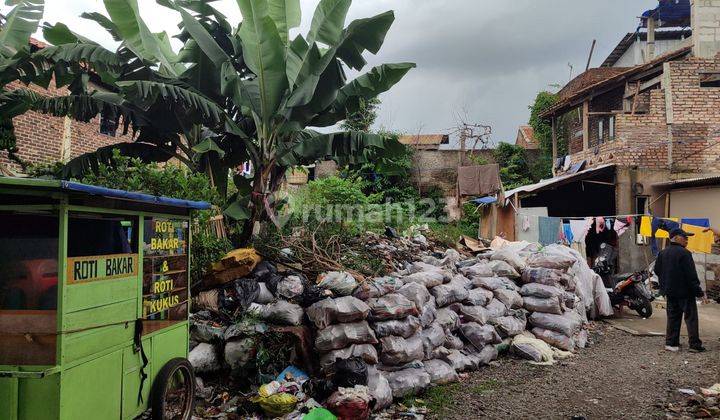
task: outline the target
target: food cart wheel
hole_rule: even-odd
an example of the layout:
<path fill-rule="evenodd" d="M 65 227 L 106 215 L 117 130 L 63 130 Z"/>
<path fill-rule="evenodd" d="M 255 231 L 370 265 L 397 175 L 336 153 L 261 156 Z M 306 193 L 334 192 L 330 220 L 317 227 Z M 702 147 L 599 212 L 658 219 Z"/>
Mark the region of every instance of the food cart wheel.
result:
<path fill-rule="evenodd" d="M 194 405 L 195 389 L 195 376 L 192 366 L 186 358 L 175 358 L 166 363 L 158 374 L 153 385 L 151 398 L 152 416 L 152 420 L 191 420 Z"/>

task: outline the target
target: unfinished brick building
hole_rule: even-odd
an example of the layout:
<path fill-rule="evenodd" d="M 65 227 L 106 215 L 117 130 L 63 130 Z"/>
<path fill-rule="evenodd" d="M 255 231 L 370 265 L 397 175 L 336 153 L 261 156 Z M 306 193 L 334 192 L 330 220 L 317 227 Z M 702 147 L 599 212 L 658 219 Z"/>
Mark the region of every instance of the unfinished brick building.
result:
<path fill-rule="evenodd" d="M 508 197 L 517 208 L 541 208 L 553 217 L 575 217 L 650 214 L 660 217 L 708 218 L 713 226 L 720 226 L 720 208 L 711 204 L 720 198 L 720 113 L 720 0 L 685 1 L 686 22 L 677 22 L 678 26 L 690 26 L 692 34 L 658 56 L 654 52 L 655 28 L 661 21 L 649 10 L 642 24 L 647 28 L 644 63 L 631 67 L 605 67 L 590 69 L 573 80 L 560 91 L 558 102 L 541 116 L 552 122 L 556 179 L 508 192 Z M 620 271 L 638 271 L 654 259 L 649 250 L 635 234 L 620 236 Z M 700 274 L 711 283 L 720 277 L 720 257 L 713 255 L 695 257 Z M 567 142 L 568 156 L 557 156 L 559 138 Z M 684 3 L 675 1 L 670 7 Z"/>
<path fill-rule="evenodd" d="M 122 129 L 116 130 L 117 122 L 111 121 L 102 121 L 98 117 L 87 123 L 61 117 L 56 117 L 31 111 L 14 118 L 17 153 L 17 157 L 25 163 L 31 164 L 64 162 L 83 154 L 94 151 L 101 147 L 123 142 L 131 141 L 130 135 L 122 136 Z M 65 88 L 57 89 L 53 81 L 47 89 L 35 85 L 25 86 L 17 81 L 8 86 L 9 90 L 20 88 L 28 88 L 47 96 L 57 96 L 68 95 L 69 91 Z M 14 171 L 20 171 L 19 163 L 8 159 L 8 151 L 0 151 L 0 165 L 4 165 Z M 36 50 L 45 46 L 42 42 L 31 39 L 32 48 Z M 101 88 L 90 83 L 91 87 Z"/>

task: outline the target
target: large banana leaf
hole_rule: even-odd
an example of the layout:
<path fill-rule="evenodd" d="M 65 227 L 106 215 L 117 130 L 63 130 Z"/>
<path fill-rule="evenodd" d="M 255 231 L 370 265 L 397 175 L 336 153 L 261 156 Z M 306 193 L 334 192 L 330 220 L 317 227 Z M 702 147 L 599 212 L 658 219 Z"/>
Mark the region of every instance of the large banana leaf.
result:
<path fill-rule="evenodd" d="M 112 36 L 114 40 L 120 42 L 124 40 L 121 37 L 119 29 L 115 23 L 102 14 L 96 12 L 86 13 L 82 13 L 80 16 L 85 19 L 91 20 L 97 23 L 102 27 Z"/>
<path fill-rule="evenodd" d="M 367 63 L 362 55 L 366 50 L 374 54 L 377 54 L 384 42 L 386 35 L 394 21 L 394 13 L 389 11 L 370 18 L 360 19 L 353 21 L 345 31 L 343 38 L 337 50 L 337 56 L 344 61 L 347 65 L 356 70 L 361 70 Z"/>
<path fill-rule="evenodd" d="M 18 3 L 7 15 L 5 23 L 0 29 L 0 53 L 5 59 L 10 58 L 20 51 L 29 50 L 29 38 L 37 29 L 44 12 L 44 0 L 23 0 L 19 1 L 8 2 L 8 4 Z"/>
<path fill-rule="evenodd" d="M 69 44 L 81 42 L 87 44 L 96 44 L 95 42 L 72 31 L 63 23 L 57 23 L 52 25 L 45 23 L 43 27 L 43 36 L 46 41 L 53 45 Z"/>
<path fill-rule="evenodd" d="M 336 45 L 340 38 L 343 30 L 346 17 L 351 4 L 353 0 L 321 0 L 315 11 L 307 39 L 309 45 L 318 42 L 331 46 Z"/>
<path fill-rule="evenodd" d="M 277 28 L 268 11 L 268 7 L 265 0 L 238 0 L 243 18 L 243 23 L 240 28 L 239 35 L 243 45 L 243 57 L 248 67 L 256 76 L 258 83 L 261 109 L 259 115 L 265 126 L 269 126 L 272 118 L 282 100 L 283 95 L 288 86 L 285 63 L 285 46 L 281 39 Z"/>
<path fill-rule="evenodd" d="M 168 83 L 149 81 L 122 81 L 117 83 L 126 98 L 137 105 L 141 108 L 147 110 L 152 106 L 160 102 L 160 99 L 172 105 L 181 105 L 189 114 L 198 113 L 206 124 L 212 126 L 224 123 L 225 119 L 225 114 L 223 109 L 218 106 L 215 102 L 198 93 L 178 85 Z"/>
<path fill-rule="evenodd" d="M 301 17 L 300 0 L 267 0 L 268 4 L 268 13 L 275 23 L 280 36 L 284 43 L 287 43 L 289 38 L 289 30 L 298 27 L 301 22 Z"/>
<path fill-rule="evenodd" d="M 175 154 L 175 148 L 167 146 L 162 147 L 154 144 L 134 142 L 136 143 L 121 143 L 108 146 L 102 147 L 91 153 L 84 154 L 71 160 L 64 166 L 60 175 L 62 179 L 80 178 L 86 174 L 97 172 L 101 164 L 111 166 L 113 162 L 113 154 L 114 150 L 118 150 L 121 155 L 134 158 L 139 158 L 143 163 L 160 162 L 165 162 L 171 159 Z"/>
<path fill-rule="evenodd" d="M 44 58 L 54 63 L 63 62 L 70 64 L 79 63 L 90 65 L 92 70 L 97 71 L 110 71 L 117 74 L 121 73 L 125 65 L 116 54 L 97 44 L 91 43 L 69 43 L 53 46 L 49 46 L 39 51 L 35 56 Z"/>
<path fill-rule="evenodd" d="M 317 116 L 310 124 L 312 126 L 321 127 L 333 125 L 347 117 L 347 115 L 358 111 L 360 107 L 360 99 L 371 99 L 388 90 L 402 79 L 409 70 L 417 66 L 413 63 L 396 63 L 394 64 L 386 64 L 372 68 L 368 73 L 362 75 L 340 89 L 338 93 L 337 98 L 326 113 Z"/>
<path fill-rule="evenodd" d="M 399 144 L 396 139 L 380 135 L 361 132 L 343 132 L 324 134 L 305 131 L 302 140 L 295 143 L 292 147 L 278 154 L 278 164 L 285 166 L 292 166 L 312 164 L 319 160 L 332 160 L 341 165 L 367 163 L 372 155 L 371 151 L 386 149 L 391 152 L 395 151 Z"/>
<path fill-rule="evenodd" d="M 134 53 L 138 58 L 150 62 L 159 61 L 165 71 L 172 76 L 177 76 L 184 70 L 182 66 L 174 60 L 173 54 L 169 54 L 164 42 L 151 32 L 141 17 L 138 8 L 137 0 L 104 0 L 105 7 L 118 33 L 122 37 L 124 45 Z"/>

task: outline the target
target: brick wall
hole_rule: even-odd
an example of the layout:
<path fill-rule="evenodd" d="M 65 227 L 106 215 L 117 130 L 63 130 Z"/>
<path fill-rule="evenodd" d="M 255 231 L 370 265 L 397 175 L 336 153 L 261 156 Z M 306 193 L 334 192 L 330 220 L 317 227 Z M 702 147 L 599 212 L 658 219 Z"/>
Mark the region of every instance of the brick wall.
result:
<path fill-rule="evenodd" d="M 720 72 L 720 60 L 691 58 L 684 60 L 671 62 L 669 67 L 671 84 L 674 122 L 672 126 L 673 144 L 673 173 L 683 173 L 720 172 L 720 88 L 700 87 L 700 75 L 704 72 Z M 582 138 L 572 138 L 570 144 L 571 159 L 574 164 L 585 159 L 590 167 L 613 162 L 622 166 L 636 166 L 641 168 L 662 170 L 668 168 L 668 134 L 664 88 L 658 88 L 641 95 L 639 110 L 647 109 L 646 113 L 626 114 L 617 114 L 615 126 L 616 134 L 615 140 L 597 144 L 597 117 L 590 117 L 590 149 L 582 151 Z M 610 107 L 614 110 L 622 109 L 622 103 L 610 100 Z M 600 105 L 595 108 L 594 102 L 590 110 L 608 107 Z M 575 126 L 568 129 L 582 129 Z M 598 97 L 599 102 L 604 98 Z"/>
<path fill-rule="evenodd" d="M 63 136 L 69 136 L 70 140 L 69 158 L 73 158 L 85 153 L 91 152 L 101 147 L 118 143 L 132 141 L 130 132 L 127 136 L 122 136 L 122 128 L 118 129 L 115 137 L 100 133 L 100 117 L 86 123 L 71 120 L 66 123 L 64 118 L 47 115 L 35 112 L 28 112 L 13 119 L 17 141 L 18 155 L 23 161 L 33 164 L 57 162 L 61 160 L 62 152 Z M 67 88 L 56 89 L 53 82 L 47 90 L 35 85 L 31 85 L 27 88 L 47 96 L 59 96 L 68 94 Z M 5 151 L 0 151 L 0 164 L 6 164 L 15 171 L 20 171 L 19 166 L 9 160 Z M 9 85 L 8 89 L 26 87 L 19 83 L 15 82 Z"/>
<path fill-rule="evenodd" d="M 459 162 L 459 152 L 456 150 L 416 150 L 413 156 L 413 166 L 411 172 L 412 180 L 415 185 L 419 185 L 422 191 L 425 192 L 432 188 L 438 188 L 443 191 L 446 196 L 455 196 L 456 192 L 457 174 L 457 169 Z M 476 155 L 481 155 L 490 163 L 495 163 L 492 150 L 475 151 Z M 472 161 L 466 159 L 466 165 L 473 165 Z"/>

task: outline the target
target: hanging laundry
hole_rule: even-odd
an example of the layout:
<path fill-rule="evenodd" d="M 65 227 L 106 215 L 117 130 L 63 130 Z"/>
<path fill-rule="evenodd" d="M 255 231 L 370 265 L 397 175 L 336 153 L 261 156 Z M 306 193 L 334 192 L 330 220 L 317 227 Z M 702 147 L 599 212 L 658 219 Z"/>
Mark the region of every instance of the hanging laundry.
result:
<path fill-rule="evenodd" d="M 681 224 L 685 224 L 699 227 L 708 228 L 712 225 L 710 225 L 710 221 L 709 219 L 697 218 L 685 218 L 681 219 Z"/>
<path fill-rule="evenodd" d="M 642 216 L 640 231 L 640 234 L 647 237 L 664 238 L 669 238 L 669 230 L 680 227 L 678 218 L 670 218 L 668 219 L 656 218 L 649 216 Z"/>
<path fill-rule="evenodd" d="M 571 244 L 574 240 L 574 236 L 570 223 L 563 223 L 563 226 L 564 238 L 567 244 Z"/>
<path fill-rule="evenodd" d="M 632 225 L 635 220 L 636 219 L 632 216 L 627 216 L 625 219 L 627 225 Z"/>
<path fill-rule="evenodd" d="M 687 249 L 693 252 L 704 253 L 708 254 L 712 253 L 712 246 L 714 242 L 714 235 L 712 231 L 707 231 L 706 227 L 683 224 L 682 229 L 695 235 L 690 237 L 689 236 Z"/>
<path fill-rule="evenodd" d="M 552 217 L 539 217 L 539 241 L 541 245 L 548 245 L 557 243 L 560 235 L 561 219 Z"/>
<path fill-rule="evenodd" d="M 523 217 L 522 224 L 522 228 L 523 232 L 528 232 L 526 231 L 530 230 L 530 220 L 529 216 L 525 215 Z"/>
<path fill-rule="evenodd" d="M 583 220 L 570 220 L 570 227 L 574 242 L 584 243 L 586 237 L 591 225 L 592 221 L 589 224 L 587 219 Z"/>
<path fill-rule="evenodd" d="M 601 233 L 606 229 L 606 225 L 604 217 L 598 217 L 595 219 L 596 229 L 596 233 Z"/>
<path fill-rule="evenodd" d="M 669 238 L 669 233 L 672 229 L 680 228 L 679 218 L 653 218 L 652 225 L 652 236 L 656 238 Z"/>
<path fill-rule="evenodd" d="M 613 230 L 613 219 L 611 218 L 606 218 L 606 230 L 611 231 L 609 230 Z"/>
<path fill-rule="evenodd" d="M 628 219 L 622 220 L 619 219 L 615 221 L 614 226 L 613 228 L 618 236 L 619 237 L 623 235 L 630 227 L 632 222 L 628 222 Z"/>

